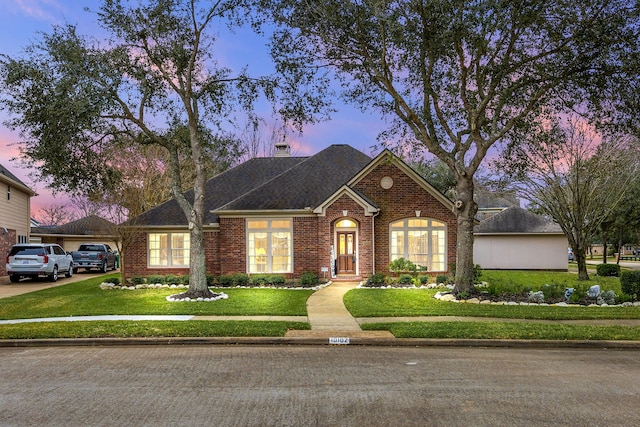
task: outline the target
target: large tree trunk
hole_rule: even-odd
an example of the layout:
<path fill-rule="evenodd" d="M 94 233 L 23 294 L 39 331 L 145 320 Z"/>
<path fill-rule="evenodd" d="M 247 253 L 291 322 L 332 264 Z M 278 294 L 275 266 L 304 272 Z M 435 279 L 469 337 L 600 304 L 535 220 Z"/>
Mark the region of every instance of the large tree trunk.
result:
<path fill-rule="evenodd" d="M 586 256 L 586 248 L 578 246 L 577 248 L 574 248 L 574 255 L 577 263 L 578 269 L 578 280 L 589 280 L 589 276 L 587 271 Z"/>
<path fill-rule="evenodd" d="M 474 193 L 474 186 L 472 177 L 463 176 L 458 178 L 456 187 L 457 193 L 457 198 L 454 205 L 454 209 L 457 219 L 457 246 L 455 284 L 454 293 L 474 292 L 474 275 L 473 271 L 474 265 L 473 259 L 474 225 L 474 220 L 478 207 L 473 197 Z"/>

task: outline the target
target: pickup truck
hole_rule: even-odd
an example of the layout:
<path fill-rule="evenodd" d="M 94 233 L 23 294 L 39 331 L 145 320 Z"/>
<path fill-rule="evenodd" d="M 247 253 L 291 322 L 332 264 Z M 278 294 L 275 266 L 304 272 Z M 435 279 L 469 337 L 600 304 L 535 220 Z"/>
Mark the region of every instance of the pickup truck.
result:
<path fill-rule="evenodd" d="M 79 245 L 78 250 L 71 253 L 73 260 L 74 273 L 77 273 L 79 268 L 92 269 L 98 269 L 104 273 L 105 273 L 110 269 L 116 269 L 116 255 L 109 245 L 98 243 L 88 243 Z"/>

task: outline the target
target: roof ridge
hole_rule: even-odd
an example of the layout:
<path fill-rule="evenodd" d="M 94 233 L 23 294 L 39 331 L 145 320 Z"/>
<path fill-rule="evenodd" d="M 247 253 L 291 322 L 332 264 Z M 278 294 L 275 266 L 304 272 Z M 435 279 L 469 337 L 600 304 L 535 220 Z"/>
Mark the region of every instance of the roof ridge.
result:
<path fill-rule="evenodd" d="M 249 196 L 253 193 L 264 187 L 268 184 L 279 178 L 285 174 L 303 165 L 308 161 L 335 146 L 350 146 L 347 144 L 332 144 L 327 147 L 311 156 L 302 156 L 297 158 L 303 159 L 291 167 L 287 169 L 276 175 L 270 179 L 264 182 L 260 185 L 243 194 L 223 205 L 214 210 L 224 210 L 228 206 L 234 203 L 239 200 Z"/>

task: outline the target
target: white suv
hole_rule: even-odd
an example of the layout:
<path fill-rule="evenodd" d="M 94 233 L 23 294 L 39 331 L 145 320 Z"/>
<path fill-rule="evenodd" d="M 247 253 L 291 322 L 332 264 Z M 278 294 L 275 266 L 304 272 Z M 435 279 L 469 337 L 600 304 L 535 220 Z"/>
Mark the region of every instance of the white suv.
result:
<path fill-rule="evenodd" d="M 16 283 L 23 277 L 29 277 L 33 278 L 42 277 L 46 277 L 53 282 L 57 281 L 59 273 L 65 273 L 66 277 L 71 277 L 73 274 L 73 261 L 72 256 L 66 253 L 62 247 L 56 244 L 17 244 L 13 246 L 6 259 L 6 269 L 12 283 Z"/>

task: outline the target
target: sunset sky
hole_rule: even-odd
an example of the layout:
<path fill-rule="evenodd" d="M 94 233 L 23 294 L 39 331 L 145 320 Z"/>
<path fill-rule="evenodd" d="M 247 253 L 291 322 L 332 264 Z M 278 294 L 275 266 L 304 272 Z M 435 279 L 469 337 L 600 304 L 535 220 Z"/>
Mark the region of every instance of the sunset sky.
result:
<path fill-rule="evenodd" d="M 0 53 L 6 54 L 12 57 L 19 57 L 27 45 L 38 38 L 38 32 L 50 32 L 54 25 L 76 24 L 80 34 L 89 34 L 94 35 L 97 27 L 95 14 L 82 10 L 86 7 L 96 10 L 100 2 L 88 0 L 0 0 Z M 306 127 L 302 136 L 292 141 L 292 149 L 295 155 L 304 156 L 313 154 L 332 144 L 348 144 L 367 153 L 372 154 L 370 149 L 376 142 L 376 137 L 382 129 L 381 118 L 376 113 L 366 114 L 353 107 L 336 102 L 337 113 L 333 114 L 331 121 Z M 248 32 L 221 39 L 215 46 L 220 50 L 217 55 L 220 64 L 235 69 L 245 66 L 259 74 L 271 73 L 272 67 L 266 46 L 267 40 Z M 29 170 L 21 168 L 18 162 L 10 160 L 18 154 L 18 148 L 14 144 L 19 141 L 19 136 L 0 123 L 0 163 L 6 167 L 40 195 L 32 199 L 32 216 L 37 216 L 38 210 L 54 203 L 58 204 L 66 200 L 65 195 L 60 194 L 54 199 L 45 183 L 33 182 L 29 177 Z M 269 120 L 270 109 L 266 106 L 264 110 L 257 113 Z M 0 122 L 4 122 L 7 116 L 0 112 Z"/>

